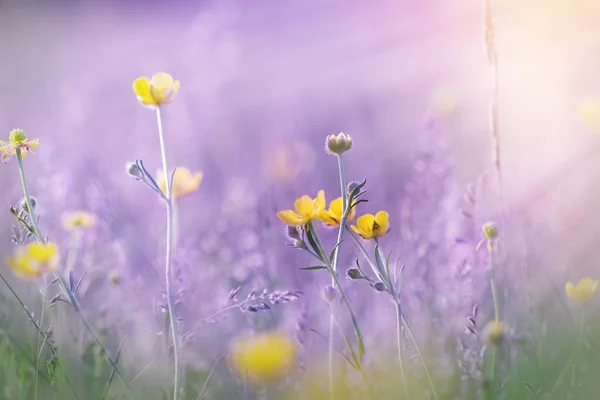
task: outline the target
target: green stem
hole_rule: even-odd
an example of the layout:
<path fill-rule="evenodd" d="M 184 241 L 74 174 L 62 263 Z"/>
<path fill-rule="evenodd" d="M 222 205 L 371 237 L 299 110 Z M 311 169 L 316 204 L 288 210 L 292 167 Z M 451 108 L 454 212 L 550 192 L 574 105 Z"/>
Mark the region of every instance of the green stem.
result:
<path fill-rule="evenodd" d="M 174 365 L 173 396 L 173 400 L 179 400 L 180 384 L 180 352 L 179 339 L 177 329 L 177 322 L 172 291 L 172 280 L 171 259 L 173 243 L 173 231 L 174 225 L 173 215 L 172 184 L 167 165 L 166 151 L 160 107 L 156 107 L 156 114 L 163 170 L 164 175 L 167 188 L 166 198 L 167 226 L 165 272 L 168 311 L 170 320 L 171 333 L 173 344 Z"/>
<path fill-rule="evenodd" d="M 116 371 L 121 381 L 128 386 L 126 381 L 108 351 L 101 342 L 97 334 L 91 324 L 82 311 L 79 303 L 75 296 L 71 291 L 68 284 L 60 271 L 56 271 L 54 274 L 58 281 L 60 287 L 63 292 L 68 298 L 74 310 L 79 317 L 94 340 L 101 348 L 106 359 L 109 363 Z M 21 150 L 17 148 L 16 153 L 17 162 L 23 190 L 34 234 L 38 242 L 42 244 L 47 243 L 42 235 L 37 222 L 37 218 L 35 214 L 35 210 L 32 206 L 31 196 L 28 187 L 22 160 Z"/>
<path fill-rule="evenodd" d="M 491 241 L 488 241 L 487 245 L 488 249 L 489 262 L 490 270 L 490 285 L 492 293 L 493 299 L 494 311 L 494 315 L 495 321 L 500 321 L 499 305 L 495 283 L 494 274 L 494 252 Z M 490 374 L 490 379 L 489 383 L 492 391 L 495 386 L 495 376 L 498 352 L 497 346 L 493 346 L 492 351 L 492 360 Z"/>
<path fill-rule="evenodd" d="M 402 347 L 403 349 L 402 338 L 402 313 L 399 301 L 395 301 L 396 312 L 397 316 L 397 342 L 398 354 L 401 376 L 403 382 L 405 395 L 407 400 L 410 398 L 408 388 L 408 383 L 406 379 L 405 371 L 404 370 L 403 355 Z"/>
<path fill-rule="evenodd" d="M 369 255 L 360 239 L 356 233 L 352 231 L 350 227 L 347 224 L 345 227 L 348 232 L 356 244 L 359 249 L 361 253 L 367 261 L 369 265 L 373 271 L 376 277 L 379 278 L 381 274 L 381 272 L 374 262 L 373 263 Z"/>
<path fill-rule="evenodd" d="M 35 400 L 39 399 L 38 398 L 38 394 L 39 372 L 39 363 L 43 348 L 46 342 L 47 334 L 41 335 L 41 334 L 37 336 L 37 341 L 36 348 L 39 349 L 37 353 L 35 375 L 35 383 L 34 396 Z M 42 303 L 40 315 L 40 327 L 43 326 L 45 314 L 45 303 L 47 287 L 47 277 L 45 274 L 42 294 Z M 40 347 L 40 336 L 44 337 L 43 338 L 43 342 Z"/>
<path fill-rule="evenodd" d="M 436 390 L 427 364 L 413 332 L 404 315 L 402 315 L 402 322 L 403 322 L 416 350 L 420 360 L 425 373 L 432 392 L 433 399 L 435 400 L 438 398 Z"/>

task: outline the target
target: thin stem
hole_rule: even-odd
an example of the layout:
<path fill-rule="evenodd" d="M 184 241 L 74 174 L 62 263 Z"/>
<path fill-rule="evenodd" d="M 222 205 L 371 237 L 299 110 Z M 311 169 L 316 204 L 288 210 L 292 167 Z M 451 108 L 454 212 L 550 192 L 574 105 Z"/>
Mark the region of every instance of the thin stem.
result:
<path fill-rule="evenodd" d="M 376 276 L 376 277 L 380 277 L 381 273 L 375 263 L 373 263 L 366 249 L 360 239 L 356 233 L 352 231 L 350 227 L 346 224 L 346 229 L 352 238 L 355 242 L 361 253 L 367 261 L 369 265 L 373 271 Z"/>
<path fill-rule="evenodd" d="M 166 151 L 160 107 L 156 107 L 156 114 L 160 146 L 163 171 L 167 185 L 166 201 L 167 221 L 167 226 L 165 272 L 168 311 L 170 320 L 171 334 L 173 343 L 174 367 L 174 379 L 173 400 L 179 400 L 180 382 L 180 352 L 179 339 L 177 329 L 177 322 L 172 291 L 172 278 L 171 261 L 173 242 L 173 217 L 172 186 L 167 165 Z"/>
<path fill-rule="evenodd" d="M 494 260 L 492 244 L 488 242 L 488 250 L 490 270 L 490 283 L 493 299 L 494 307 L 494 311 L 495 321 L 499 321 L 500 319 L 499 306 L 495 284 L 494 275 Z"/>
<path fill-rule="evenodd" d="M 47 334 L 43 335 L 37 335 L 37 341 L 36 348 L 39 349 L 36 360 L 35 379 L 35 383 L 34 398 L 37 400 L 38 396 L 39 368 L 39 361 L 42 354 L 42 351 L 47 339 Z M 45 303 L 47 287 L 47 275 L 44 276 L 44 281 L 42 293 L 42 302 L 40 316 L 40 326 L 43 326 L 45 314 Z M 40 348 L 40 336 L 43 336 L 43 342 Z"/>
<path fill-rule="evenodd" d="M 408 388 L 408 383 L 406 379 L 405 371 L 404 370 L 403 355 L 402 347 L 403 349 L 402 338 L 402 313 L 399 301 L 396 301 L 395 304 L 397 316 L 397 341 L 398 355 L 400 368 L 401 376 L 403 383 L 405 395 L 407 400 L 410 398 Z"/>
<path fill-rule="evenodd" d="M 432 378 L 427 364 L 413 332 L 404 315 L 402 315 L 402 321 L 411 339 L 419 357 L 426 376 L 431 389 L 434 400 L 438 398 L 434 383 Z"/>
<path fill-rule="evenodd" d="M 97 334 L 89 321 L 83 313 L 74 293 L 72 293 L 63 275 L 58 270 L 54 274 L 58 281 L 60 287 L 63 292 L 68 298 L 73 308 L 84 324 L 88 331 L 95 341 L 103 351 L 104 356 L 109 363 L 116 371 L 121 381 L 128 386 L 121 372 L 107 350 L 101 342 Z M 31 196 L 28 187 L 22 160 L 21 150 L 17 148 L 16 153 L 17 163 L 18 167 L 25 199 L 27 205 L 30 218 L 35 237 L 40 244 L 45 244 L 46 242 L 38 226 L 35 210 L 32 206 Z"/>

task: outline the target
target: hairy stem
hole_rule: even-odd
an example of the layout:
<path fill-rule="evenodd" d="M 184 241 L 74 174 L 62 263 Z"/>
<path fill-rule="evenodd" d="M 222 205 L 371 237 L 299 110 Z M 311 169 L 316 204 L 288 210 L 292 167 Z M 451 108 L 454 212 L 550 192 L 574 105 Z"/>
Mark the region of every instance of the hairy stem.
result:
<path fill-rule="evenodd" d="M 173 242 L 173 230 L 174 224 L 173 216 L 172 183 L 168 170 L 162 120 L 160 107 L 156 107 L 156 114 L 159 138 L 163 171 L 165 178 L 167 190 L 166 197 L 167 227 L 165 266 L 165 277 L 167 297 L 167 304 L 170 321 L 171 334 L 173 343 L 174 366 L 173 393 L 173 400 L 179 400 L 180 384 L 180 352 L 179 339 L 177 329 L 177 321 L 172 290 L 172 278 L 171 261 Z"/>

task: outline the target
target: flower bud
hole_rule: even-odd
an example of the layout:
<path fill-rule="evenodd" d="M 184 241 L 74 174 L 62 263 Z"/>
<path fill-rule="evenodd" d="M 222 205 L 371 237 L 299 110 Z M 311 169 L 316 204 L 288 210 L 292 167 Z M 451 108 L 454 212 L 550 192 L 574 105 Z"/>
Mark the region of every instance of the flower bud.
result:
<path fill-rule="evenodd" d="M 493 240 L 498 238 L 499 231 L 498 227 L 496 223 L 489 221 L 491 222 L 486 222 L 482 227 L 482 232 L 485 239 L 489 240 Z"/>
<path fill-rule="evenodd" d="M 349 279 L 353 279 L 352 280 L 361 278 L 362 276 L 361 272 L 356 268 L 349 268 L 346 272 L 347 275 Z"/>
<path fill-rule="evenodd" d="M 504 340 L 506 333 L 505 329 L 501 321 L 494 320 L 487 323 L 482 332 L 482 337 L 485 343 L 489 345 L 499 346 Z"/>
<path fill-rule="evenodd" d="M 138 167 L 137 163 L 130 162 L 126 164 L 126 173 L 132 177 L 136 178 L 137 179 L 143 179 L 143 172 L 139 166 Z"/>
<path fill-rule="evenodd" d="M 352 144 L 351 137 L 343 133 L 340 133 L 336 135 L 331 135 L 327 136 L 326 143 L 326 150 L 332 154 L 340 155 L 347 151 L 351 148 Z"/>
<path fill-rule="evenodd" d="M 336 298 L 337 294 L 337 290 L 332 286 L 328 285 L 323 289 L 322 294 L 323 297 L 327 302 L 332 303 Z"/>
<path fill-rule="evenodd" d="M 119 285 L 121 282 L 122 277 L 118 269 L 116 268 L 112 268 L 114 269 L 109 270 L 107 274 L 108 277 L 112 284 L 117 285 Z"/>
<path fill-rule="evenodd" d="M 20 208 L 27 213 L 29 213 L 29 211 L 27 203 L 26 198 L 22 198 L 20 202 Z M 31 204 L 34 211 L 37 205 L 37 201 L 35 197 L 31 196 L 30 199 Z"/>
<path fill-rule="evenodd" d="M 378 292 L 382 292 L 386 290 L 385 285 L 383 282 L 379 281 L 372 285 L 374 289 L 378 291 Z"/>

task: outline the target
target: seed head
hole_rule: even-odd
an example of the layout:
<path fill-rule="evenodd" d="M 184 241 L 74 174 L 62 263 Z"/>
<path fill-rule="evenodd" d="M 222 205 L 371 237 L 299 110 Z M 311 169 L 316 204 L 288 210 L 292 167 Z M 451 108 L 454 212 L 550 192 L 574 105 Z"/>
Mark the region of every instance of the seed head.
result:
<path fill-rule="evenodd" d="M 331 135 L 327 136 L 326 143 L 326 151 L 332 154 L 340 155 L 349 150 L 352 146 L 352 141 L 351 137 L 343 133 L 340 133 L 336 135 Z"/>
<path fill-rule="evenodd" d="M 482 227 L 482 232 L 485 239 L 489 240 L 493 240 L 498 238 L 499 232 L 498 225 L 497 227 L 496 223 L 489 221 L 491 222 L 486 222 Z"/>

